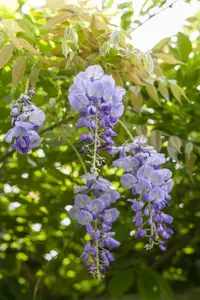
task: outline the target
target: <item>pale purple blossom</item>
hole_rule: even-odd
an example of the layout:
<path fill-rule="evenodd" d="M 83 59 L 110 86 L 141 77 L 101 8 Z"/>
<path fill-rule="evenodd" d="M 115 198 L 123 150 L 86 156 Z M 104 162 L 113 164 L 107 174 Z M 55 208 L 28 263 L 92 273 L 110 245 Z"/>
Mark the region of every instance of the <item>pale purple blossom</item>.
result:
<path fill-rule="evenodd" d="M 15 102 L 11 108 L 11 112 L 10 114 L 12 117 L 12 122 L 13 128 L 9 130 L 5 137 L 5 141 L 10 144 L 13 140 L 13 144 L 10 146 L 9 151 L 15 150 L 21 154 L 27 154 L 30 150 L 40 146 L 41 142 L 40 137 L 37 132 L 38 128 L 43 124 L 45 120 L 45 113 L 29 100 L 34 96 L 34 91 L 32 88 L 29 92 L 29 96 L 27 95 L 21 94 L 20 98 Z"/>
<path fill-rule="evenodd" d="M 120 147 L 120 158 L 114 161 L 113 164 L 115 167 L 122 168 L 127 172 L 120 178 L 121 185 L 127 189 L 131 189 L 134 198 L 127 200 L 132 203 L 131 209 L 135 214 L 133 222 L 138 228 L 135 234 L 136 238 L 148 237 L 149 241 L 145 249 L 151 249 L 156 243 L 162 251 L 166 251 L 166 243 L 162 240 L 169 239 L 173 232 L 174 231 L 166 226 L 172 223 L 173 219 L 171 216 L 161 211 L 167 206 L 169 206 L 169 201 L 172 197 L 168 194 L 171 192 L 173 185 L 173 181 L 171 180 L 172 172 L 165 168 L 160 167 L 167 161 L 163 154 L 159 153 L 151 146 L 146 145 L 147 139 L 143 136 L 139 137 L 135 137 L 133 143 L 127 144 L 123 147 Z M 117 153 L 116 148 L 114 153 Z"/>
<path fill-rule="evenodd" d="M 109 251 L 121 245 L 118 241 L 114 239 L 115 233 L 110 231 L 112 228 L 112 223 L 119 217 L 119 211 L 115 208 L 110 208 L 111 204 L 115 202 L 119 199 L 120 195 L 117 191 L 111 189 L 111 185 L 109 181 L 103 178 L 97 176 L 91 173 L 89 173 L 81 177 L 86 181 L 86 185 L 78 189 L 78 193 L 75 197 L 75 203 L 70 212 L 70 216 L 78 222 L 78 227 L 85 226 L 87 233 L 91 236 L 91 240 L 87 242 L 84 248 L 84 251 L 80 258 L 85 260 L 84 266 L 86 266 L 91 274 L 97 278 L 101 278 L 106 269 L 110 267 L 110 262 L 115 260 Z"/>
<path fill-rule="evenodd" d="M 115 85 L 115 82 L 111 75 L 106 75 L 101 67 L 97 65 L 93 65 L 88 67 L 85 72 L 81 72 L 74 78 L 74 82 L 69 89 L 69 95 L 68 97 L 71 108 L 80 113 L 80 117 L 76 124 L 79 127 L 85 127 L 89 130 L 90 134 L 81 135 L 80 139 L 84 144 L 81 152 L 85 150 L 90 151 L 95 141 L 97 144 L 97 152 L 100 148 L 104 148 L 107 152 L 111 152 L 112 148 L 110 146 L 113 142 L 112 138 L 117 135 L 112 129 L 122 115 L 124 110 L 122 99 L 125 93 L 124 89 Z M 98 136 L 94 135 L 97 131 Z"/>

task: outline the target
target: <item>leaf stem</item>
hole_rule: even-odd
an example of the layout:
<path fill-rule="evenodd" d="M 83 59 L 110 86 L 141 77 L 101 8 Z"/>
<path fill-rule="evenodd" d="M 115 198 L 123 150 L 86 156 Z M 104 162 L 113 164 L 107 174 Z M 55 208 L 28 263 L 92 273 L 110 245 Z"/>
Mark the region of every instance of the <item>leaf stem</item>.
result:
<path fill-rule="evenodd" d="M 76 154 L 80 162 L 85 173 L 86 175 L 87 171 L 86 166 L 80 154 L 77 150 L 75 146 L 68 140 L 67 141 L 67 142 L 74 151 Z"/>
<path fill-rule="evenodd" d="M 133 139 L 133 137 L 131 133 L 125 124 L 119 119 L 118 121 L 125 130 L 128 135 L 129 136 L 132 141 Z"/>

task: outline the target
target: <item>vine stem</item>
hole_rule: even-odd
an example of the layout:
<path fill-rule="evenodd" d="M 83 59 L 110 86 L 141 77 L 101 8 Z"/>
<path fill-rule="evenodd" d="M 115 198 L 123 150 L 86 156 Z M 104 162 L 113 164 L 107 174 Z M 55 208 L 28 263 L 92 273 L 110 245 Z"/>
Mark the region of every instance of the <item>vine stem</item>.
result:
<path fill-rule="evenodd" d="M 96 175 L 98 175 L 98 172 L 96 166 L 97 151 L 98 135 L 98 124 L 97 115 L 96 113 L 95 120 L 95 130 L 94 145 L 94 153 L 92 159 L 92 169 L 91 171 Z"/>
<path fill-rule="evenodd" d="M 125 130 L 128 135 L 129 136 L 132 141 L 133 139 L 133 137 L 131 133 L 125 124 L 119 119 L 118 121 Z"/>
<path fill-rule="evenodd" d="M 87 171 L 86 166 L 80 154 L 77 150 L 75 146 L 72 144 L 71 143 L 68 139 L 67 142 L 74 151 L 78 158 L 80 162 L 85 173 L 86 175 L 87 173 Z"/>
<path fill-rule="evenodd" d="M 97 151 L 98 135 L 98 122 L 97 115 L 96 113 L 95 120 L 95 129 L 94 146 L 94 151 L 92 159 L 92 165 L 91 172 L 95 174 L 96 175 L 98 175 L 98 172 L 96 166 Z M 99 267 L 99 242 L 96 238 L 95 244 L 96 248 L 96 265 L 97 279 L 101 279 L 101 275 Z M 98 228 L 98 221 L 96 218 L 95 223 L 95 230 L 99 229 Z"/>
<path fill-rule="evenodd" d="M 49 265 L 50 261 L 48 261 L 42 275 L 38 277 L 38 278 L 34 287 L 33 296 L 33 300 L 36 300 L 37 298 L 37 294 L 40 286 L 41 280 L 42 282 L 43 277 L 45 274 Z"/>

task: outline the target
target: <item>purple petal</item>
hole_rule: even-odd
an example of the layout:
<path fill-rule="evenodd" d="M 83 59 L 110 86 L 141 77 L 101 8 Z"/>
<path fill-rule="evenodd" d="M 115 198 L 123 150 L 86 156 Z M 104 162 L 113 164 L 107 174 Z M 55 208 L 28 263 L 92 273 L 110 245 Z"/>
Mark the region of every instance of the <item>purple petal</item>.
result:
<path fill-rule="evenodd" d="M 146 163 L 152 166 L 158 166 L 164 164 L 166 161 L 166 159 L 164 155 L 159 153 L 155 153 L 157 154 L 154 154 L 147 158 Z"/>
<path fill-rule="evenodd" d="M 116 160 L 113 162 L 113 166 L 124 169 L 126 171 L 131 171 L 135 168 L 139 166 L 139 163 L 137 159 L 133 158 L 130 158 L 126 157 L 124 158 L 120 158 Z"/>
<path fill-rule="evenodd" d="M 46 115 L 45 114 L 41 109 L 37 108 L 30 114 L 29 119 L 29 121 L 35 124 L 40 126 L 41 125 L 43 124 L 46 118 Z"/>
<path fill-rule="evenodd" d="M 107 237 L 105 240 L 105 244 L 107 248 L 112 249 L 120 246 L 120 242 L 117 241 L 111 237 Z"/>
<path fill-rule="evenodd" d="M 79 212 L 77 216 L 78 223 L 82 225 L 86 225 L 86 224 L 91 222 L 92 220 L 93 222 L 93 218 L 92 216 L 89 212 L 82 210 L 80 211 Z"/>
<path fill-rule="evenodd" d="M 137 194 L 141 194 L 147 192 L 151 190 L 151 186 L 150 182 L 146 179 L 144 178 L 140 178 L 138 181 L 138 182 L 135 187 L 135 190 Z"/>
<path fill-rule="evenodd" d="M 142 166 L 137 170 L 137 176 L 138 178 L 145 177 L 143 178 L 148 178 L 149 176 L 154 170 L 152 167 L 146 164 Z"/>
<path fill-rule="evenodd" d="M 104 207 L 104 203 L 100 200 L 98 199 L 97 199 L 90 201 L 90 202 L 87 207 L 89 208 L 87 209 L 91 212 L 99 213 L 103 211 Z"/>
<path fill-rule="evenodd" d="M 128 189 L 132 188 L 134 186 L 137 181 L 136 177 L 131 174 L 125 174 L 121 176 L 120 181 L 122 186 Z"/>
<path fill-rule="evenodd" d="M 138 238 L 144 237 L 146 234 L 146 230 L 140 229 L 135 233 L 135 237 Z"/>
<path fill-rule="evenodd" d="M 74 206 L 69 210 L 69 214 L 72 219 L 77 220 L 78 216 L 78 213 L 81 211 Z"/>
<path fill-rule="evenodd" d="M 7 143 L 11 143 L 13 136 L 13 129 L 10 129 L 5 136 L 5 140 Z"/>
<path fill-rule="evenodd" d="M 90 201 L 90 200 L 89 196 L 88 196 L 84 194 L 79 194 L 75 196 L 75 201 L 74 199 L 75 206 L 77 209 L 84 208 Z"/>
<path fill-rule="evenodd" d="M 149 194 L 149 200 L 152 201 L 163 201 L 165 197 L 165 193 L 162 188 L 158 187 L 156 187 L 152 189 Z"/>
<path fill-rule="evenodd" d="M 80 111 L 80 109 L 84 106 L 88 105 L 89 103 L 89 102 L 88 98 L 84 95 L 80 95 L 73 93 L 71 95 L 70 93 L 68 97 L 70 104 L 71 108 L 76 111 Z"/>
<path fill-rule="evenodd" d="M 23 137 L 28 136 L 28 130 L 24 127 L 20 125 L 17 126 L 16 126 L 12 129 L 12 133 L 13 137 Z M 26 123 L 25 121 L 24 123 Z"/>
<path fill-rule="evenodd" d="M 104 73 L 103 69 L 98 65 L 92 65 L 94 66 L 89 66 L 85 71 L 86 76 L 92 80 L 92 81 L 95 80 L 99 79 Z"/>
<path fill-rule="evenodd" d="M 162 185 L 164 182 L 163 170 L 156 170 L 152 172 L 151 172 L 148 177 L 148 179 L 152 184 L 157 185 Z"/>
<path fill-rule="evenodd" d="M 38 133 L 32 130 L 31 130 L 27 133 L 29 133 L 30 144 L 30 148 L 35 148 L 39 146 L 40 146 L 41 142 L 40 136 L 37 134 Z"/>
<path fill-rule="evenodd" d="M 146 144 L 148 140 L 145 136 L 138 136 L 134 137 L 133 143 L 134 142 L 135 143 L 142 144 Z"/>
<path fill-rule="evenodd" d="M 119 211 L 115 208 L 111 208 L 113 209 L 105 210 L 105 212 L 103 218 L 104 218 L 104 222 L 109 225 L 109 224 L 113 222 L 117 219 L 119 215 Z"/>

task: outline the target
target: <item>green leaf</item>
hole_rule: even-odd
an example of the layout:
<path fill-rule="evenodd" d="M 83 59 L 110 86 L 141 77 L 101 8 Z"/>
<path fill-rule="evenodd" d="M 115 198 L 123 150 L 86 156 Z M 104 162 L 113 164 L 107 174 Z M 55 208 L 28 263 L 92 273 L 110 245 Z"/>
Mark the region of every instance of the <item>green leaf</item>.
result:
<path fill-rule="evenodd" d="M 191 153 L 191 152 L 193 149 L 193 143 L 189 142 L 187 142 L 185 146 L 185 153 L 187 154 Z"/>
<path fill-rule="evenodd" d="M 154 146 L 157 151 L 161 151 L 160 150 L 162 146 L 161 139 L 161 132 L 158 130 L 153 130 L 151 134 L 150 140 L 150 144 Z"/>
<path fill-rule="evenodd" d="M 26 19 L 16 19 L 17 24 L 25 31 L 28 37 L 34 40 L 33 27 L 32 23 Z"/>
<path fill-rule="evenodd" d="M 143 101 L 142 94 L 140 93 L 137 94 L 132 92 L 130 96 L 132 104 L 135 109 L 139 111 L 142 107 L 143 103 Z"/>
<path fill-rule="evenodd" d="M 0 46 L 4 41 L 4 33 L 1 29 L 0 34 Z"/>
<path fill-rule="evenodd" d="M 157 91 L 153 83 L 152 81 L 152 83 L 148 82 L 145 87 L 149 96 L 159 104 L 160 104 Z"/>
<path fill-rule="evenodd" d="M 121 24 L 120 24 L 123 29 L 126 30 L 127 30 L 127 29 L 130 25 L 131 21 L 131 18 L 133 14 L 133 10 L 131 10 L 125 13 L 121 16 Z"/>
<path fill-rule="evenodd" d="M 171 39 L 169 38 L 165 38 L 159 42 L 153 47 L 152 51 L 154 52 L 162 50 L 165 45 L 168 44 L 169 40 Z M 153 54 L 154 56 L 154 53 Z"/>
<path fill-rule="evenodd" d="M 179 86 L 177 85 L 175 81 L 171 80 L 169 81 L 170 83 L 170 88 L 173 95 L 176 100 L 178 100 L 179 103 L 182 104 L 181 99 L 181 95 Z"/>
<path fill-rule="evenodd" d="M 164 61 L 165 63 L 170 64 L 183 64 L 183 62 L 178 60 L 170 54 L 162 52 L 159 53 L 155 52 L 157 53 L 153 53 L 153 57 L 154 56 Z"/>
<path fill-rule="evenodd" d="M 160 300 L 160 294 L 158 282 L 154 272 L 150 269 L 144 269 L 139 272 L 138 277 L 137 284 L 140 295 L 142 300 Z"/>
<path fill-rule="evenodd" d="M 186 164 L 188 171 L 190 177 L 193 182 L 193 176 L 192 178 L 193 174 L 193 169 L 196 159 L 196 155 L 192 152 L 188 153 L 190 154 L 186 154 Z"/>
<path fill-rule="evenodd" d="M 189 39 L 189 37 L 180 32 L 179 32 L 177 36 L 177 40 L 178 48 L 180 54 L 180 58 L 183 62 L 187 62 L 188 60 L 189 55 L 192 51 L 192 45 Z"/>
<path fill-rule="evenodd" d="M 109 42 L 107 41 L 105 41 L 101 46 L 99 49 L 99 51 L 101 54 L 101 55 L 105 57 L 110 51 L 111 47 Z"/>
<path fill-rule="evenodd" d="M 8 62 L 12 56 L 13 50 L 13 48 L 12 44 L 6 44 L 0 51 L 0 68 L 4 67 Z"/>
<path fill-rule="evenodd" d="M 8 29 L 7 32 L 8 35 L 10 39 L 13 44 L 17 49 L 21 49 L 21 46 L 19 40 L 13 33 L 13 32 Z"/>
<path fill-rule="evenodd" d="M 178 136 L 171 136 L 169 139 L 169 145 L 173 147 L 177 152 L 181 153 L 180 148 L 181 150 L 182 142 Z"/>
<path fill-rule="evenodd" d="M 30 53 L 31 53 L 36 56 L 40 58 L 43 62 L 47 64 L 48 63 L 45 59 L 40 53 L 37 49 L 36 49 L 26 40 L 22 38 L 19 38 L 19 40 L 21 47 L 28 51 Z"/>
<path fill-rule="evenodd" d="M 132 285 L 134 281 L 134 275 L 132 270 L 131 269 L 127 269 L 125 270 L 117 270 L 114 274 L 108 285 L 108 289 L 110 294 L 114 299 L 120 297 L 125 294 L 125 293 Z"/>
<path fill-rule="evenodd" d="M 164 82 L 159 81 L 158 86 L 159 91 L 161 95 L 162 95 L 165 100 L 169 101 L 169 93 L 167 88 L 164 83 Z"/>
<path fill-rule="evenodd" d="M 168 142 L 167 151 L 168 151 L 168 155 L 173 159 L 177 160 L 177 152 L 175 148 L 169 145 L 169 144 Z"/>
<path fill-rule="evenodd" d="M 71 19 L 72 15 L 71 13 L 67 12 L 63 12 L 63 13 L 55 15 L 53 18 L 49 19 L 47 23 L 45 24 L 44 28 L 47 28 L 55 26 L 63 23 L 70 19 Z"/>
<path fill-rule="evenodd" d="M 160 289 L 161 296 L 160 299 L 163 300 L 174 300 L 174 297 L 173 292 L 170 286 L 167 281 L 156 272 L 155 275 L 155 276 L 157 279 Z"/>
<path fill-rule="evenodd" d="M 112 45 L 117 46 L 119 44 L 120 38 L 120 32 L 118 31 L 113 31 L 110 36 L 110 41 Z"/>
<path fill-rule="evenodd" d="M 19 58 L 18 56 L 14 62 L 12 70 L 12 85 L 15 86 L 21 81 L 22 81 L 26 66 L 26 61 L 24 56 L 19 56 Z"/>
<path fill-rule="evenodd" d="M 153 270 L 149 268 L 140 271 L 138 275 L 138 279 L 137 283 L 140 295 L 141 295 L 142 300 L 173 300 L 173 294 L 171 289 L 166 280 Z"/>

